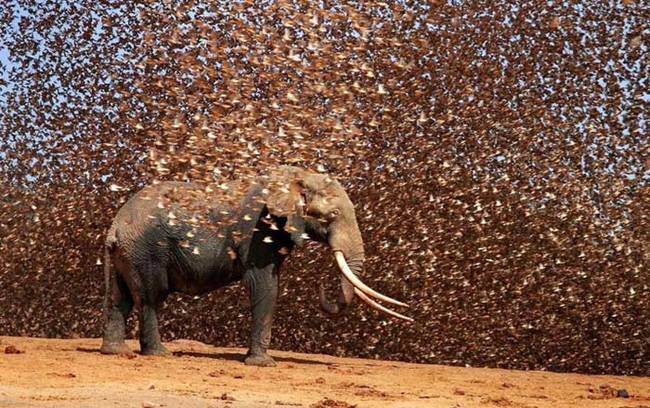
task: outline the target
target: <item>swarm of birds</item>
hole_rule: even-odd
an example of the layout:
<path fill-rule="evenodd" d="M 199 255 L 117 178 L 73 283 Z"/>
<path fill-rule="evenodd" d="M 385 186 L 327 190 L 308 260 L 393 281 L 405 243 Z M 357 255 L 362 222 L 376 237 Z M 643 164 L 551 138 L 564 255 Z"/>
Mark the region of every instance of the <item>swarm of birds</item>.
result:
<path fill-rule="evenodd" d="M 364 282 L 412 305 L 413 324 L 393 321 L 363 306 L 334 321 L 319 313 L 314 288 L 322 281 L 333 291 L 338 280 L 329 251 L 313 246 L 295 251 L 284 269 L 272 347 L 296 351 L 447 364 L 602 373 L 650 374 L 650 263 L 648 121 L 648 5 L 634 0 L 567 2 L 510 1 L 298 2 L 217 2 L 201 0 L 153 0 L 141 3 L 83 0 L 52 2 L 11 0 L 0 8 L 0 335 L 61 336 L 101 336 L 103 284 L 101 250 L 107 228 L 120 205 L 145 184 L 166 179 L 199 181 L 226 196 L 225 181 L 255 177 L 278 164 L 291 164 L 335 175 L 346 187 L 356 205 L 367 253 Z M 161 315 L 163 339 L 190 338 L 219 345 L 244 346 L 248 337 L 248 298 L 238 285 L 202 297 L 172 296 Z"/>

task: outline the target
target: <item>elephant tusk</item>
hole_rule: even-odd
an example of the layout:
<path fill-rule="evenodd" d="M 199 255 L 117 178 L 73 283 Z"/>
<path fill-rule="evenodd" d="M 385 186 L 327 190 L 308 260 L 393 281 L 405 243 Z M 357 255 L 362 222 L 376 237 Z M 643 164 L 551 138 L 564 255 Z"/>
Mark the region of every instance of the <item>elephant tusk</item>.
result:
<path fill-rule="evenodd" d="M 358 289 L 366 294 L 395 305 L 406 307 L 409 305 L 384 295 L 376 291 L 369 287 L 360 280 L 349 267 L 342 252 L 340 251 L 333 251 L 338 265 L 345 277 Z"/>
<path fill-rule="evenodd" d="M 355 294 L 358 296 L 371 307 L 385 313 L 389 315 L 406 321 L 412 322 L 415 320 L 411 318 L 398 313 L 383 306 L 373 300 L 360 290 L 354 287 Z"/>

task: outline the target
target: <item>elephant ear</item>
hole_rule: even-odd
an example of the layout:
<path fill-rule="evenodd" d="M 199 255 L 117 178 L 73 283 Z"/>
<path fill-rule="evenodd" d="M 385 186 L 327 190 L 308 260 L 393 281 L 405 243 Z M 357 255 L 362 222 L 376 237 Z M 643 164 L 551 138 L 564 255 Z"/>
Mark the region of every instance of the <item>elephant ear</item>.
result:
<path fill-rule="evenodd" d="M 287 219 L 284 229 L 291 234 L 293 241 L 300 246 L 303 240 L 302 236 L 305 230 L 305 224 L 303 218 L 305 203 L 303 196 L 305 191 L 304 182 L 304 170 L 294 167 L 285 166 L 277 170 L 271 174 L 267 188 L 266 206 L 270 214 L 279 217 L 283 217 Z"/>
<path fill-rule="evenodd" d="M 303 198 L 304 186 L 302 170 L 294 167 L 285 166 L 271 174 L 267 189 L 268 191 L 266 201 L 266 205 L 270 213 L 279 217 L 302 216 L 302 211 L 305 204 Z"/>

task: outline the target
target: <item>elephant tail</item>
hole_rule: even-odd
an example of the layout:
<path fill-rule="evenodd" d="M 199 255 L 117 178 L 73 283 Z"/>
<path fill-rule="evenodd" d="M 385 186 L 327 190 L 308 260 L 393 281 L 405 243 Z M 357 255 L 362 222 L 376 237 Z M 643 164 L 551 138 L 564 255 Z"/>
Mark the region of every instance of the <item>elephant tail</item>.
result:
<path fill-rule="evenodd" d="M 111 296 L 111 281 L 112 265 L 111 254 L 114 248 L 117 243 L 117 239 L 115 229 L 111 228 L 109 231 L 104 247 L 104 282 L 105 286 L 104 307 L 104 322 L 108 318 L 109 296 Z"/>

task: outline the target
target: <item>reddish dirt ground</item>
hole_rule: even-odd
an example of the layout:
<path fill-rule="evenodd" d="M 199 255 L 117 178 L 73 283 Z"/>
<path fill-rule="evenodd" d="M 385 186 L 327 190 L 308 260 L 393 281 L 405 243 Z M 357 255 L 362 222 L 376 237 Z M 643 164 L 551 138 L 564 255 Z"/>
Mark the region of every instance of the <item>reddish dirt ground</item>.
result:
<path fill-rule="evenodd" d="M 356 408 L 482 407 L 546 408 L 550 407 L 650 408 L 650 377 L 597 376 L 475 368 L 464 368 L 332 357 L 275 351 L 271 353 L 279 363 L 275 368 L 248 367 L 240 362 L 244 349 L 218 348 L 193 341 L 182 340 L 166 343 L 174 355 L 169 357 L 134 357 L 106 356 L 99 354 L 100 339 L 76 339 L 70 340 L 0 337 L 0 407 L 94 407 L 202 407 L 258 408 L 263 407 Z M 615 394 L 623 389 L 630 395 L 627 399 Z M 128 344 L 136 350 L 136 341 Z"/>

